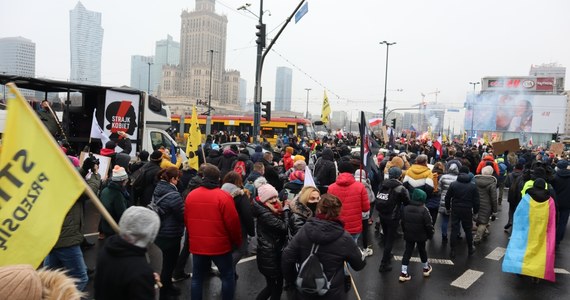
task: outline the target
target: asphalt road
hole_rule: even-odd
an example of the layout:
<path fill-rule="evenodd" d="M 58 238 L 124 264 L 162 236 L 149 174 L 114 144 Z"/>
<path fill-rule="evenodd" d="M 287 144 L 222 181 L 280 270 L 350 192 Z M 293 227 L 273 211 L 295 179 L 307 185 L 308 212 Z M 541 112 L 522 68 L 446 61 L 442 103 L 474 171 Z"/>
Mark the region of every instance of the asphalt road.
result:
<path fill-rule="evenodd" d="M 402 238 L 396 240 L 393 250 L 395 258 L 392 271 L 385 273 L 378 272 L 382 249 L 378 244 L 378 237 L 374 236 L 373 255 L 367 258 L 367 265 L 364 270 L 352 273 L 357 288 L 351 290 L 349 299 L 356 299 L 356 289 L 361 299 L 480 299 L 570 299 L 570 237 L 566 237 L 556 254 L 556 283 L 542 281 L 536 284 L 529 279 L 501 272 L 502 257 L 508 242 L 508 235 L 502 230 L 507 220 L 508 204 L 505 200 L 499 209 L 497 220 L 491 223 L 490 229 L 491 233 L 487 240 L 478 246 L 474 255 L 468 258 L 464 240 L 458 245 L 456 259 L 449 259 L 449 246 L 442 243 L 438 219 L 434 239 L 427 244 L 427 253 L 434 270 L 429 278 L 424 278 L 417 251 L 414 252 L 413 257 L 408 270 L 413 279 L 401 284 L 398 279 L 404 247 L 404 242 Z M 236 299 L 254 299 L 258 292 L 263 289 L 265 282 L 264 278 L 258 271 L 254 255 L 243 260 L 238 264 L 237 271 L 239 275 L 236 291 Z M 86 264 L 94 269 L 97 250 L 100 246 L 95 233 L 98 216 L 93 207 L 87 206 L 87 231 L 89 241 L 97 242 L 97 246 L 85 251 Z M 221 281 L 216 277 L 210 277 L 204 284 L 204 299 L 220 299 Z M 190 279 L 176 284 L 182 289 L 183 295 L 178 299 L 190 299 Z M 281 299 L 294 299 L 290 293 L 284 292 Z M 89 295 L 93 295 L 91 280 L 88 287 Z M 186 271 L 191 272 L 190 261 Z M 371 232 L 375 227 L 370 226 Z"/>

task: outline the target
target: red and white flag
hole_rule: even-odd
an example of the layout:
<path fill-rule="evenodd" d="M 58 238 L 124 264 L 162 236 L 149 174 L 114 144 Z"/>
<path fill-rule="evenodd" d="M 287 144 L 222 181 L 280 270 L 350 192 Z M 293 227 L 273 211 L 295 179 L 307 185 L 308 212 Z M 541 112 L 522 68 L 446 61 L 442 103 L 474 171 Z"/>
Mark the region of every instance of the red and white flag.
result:
<path fill-rule="evenodd" d="M 433 141 L 433 146 L 436 150 L 436 155 L 440 157 L 441 157 L 442 153 L 442 140 L 441 133 L 435 141 Z"/>
<path fill-rule="evenodd" d="M 531 148 L 533 146 L 533 142 L 532 135 L 529 140 L 528 144 Z"/>
<path fill-rule="evenodd" d="M 373 118 L 369 120 L 369 126 L 373 126 L 380 125 L 382 122 L 382 118 Z"/>

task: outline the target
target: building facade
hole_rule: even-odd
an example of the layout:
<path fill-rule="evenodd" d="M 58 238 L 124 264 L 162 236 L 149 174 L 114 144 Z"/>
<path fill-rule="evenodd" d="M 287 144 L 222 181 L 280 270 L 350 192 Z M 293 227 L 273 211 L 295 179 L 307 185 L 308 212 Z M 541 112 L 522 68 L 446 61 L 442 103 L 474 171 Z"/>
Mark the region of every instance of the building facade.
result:
<path fill-rule="evenodd" d="M 179 65 L 180 59 L 180 43 L 173 40 L 172 36 L 168 35 L 167 34 L 167 38 L 156 42 L 155 51 L 154 61 L 151 67 L 151 94 L 159 95 L 160 85 L 162 81 L 163 75 L 163 67 L 169 65 L 175 66 Z"/>
<path fill-rule="evenodd" d="M 247 82 L 245 79 L 241 78 L 240 77 L 239 83 L 238 100 L 240 107 L 242 111 L 247 111 L 247 103 L 246 105 L 247 99 Z"/>
<path fill-rule="evenodd" d="M 0 38 L 0 72 L 11 75 L 16 75 L 30 77 L 35 77 L 35 65 L 36 47 L 35 43 L 28 39 L 21 37 L 9 37 L 5 38 Z"/>
<path fill-rule="evenodd" d="M 74 9 L 70 11 L 70 50 L 71 68 L 70 81 L 99 85 L 101 84 L 101 71 L 102 49 L 103 35 L 104 31 L 101 25 L 101 13 L 87 10 L 80 1 L 78 2 Z"/>
<path fill-rule="evenodd" d="M 276 71 L 275 102 L 274 106 L 276 111 L 291 111 L 291 100 L 292 78 L 292 69 L 285 67 L 278 67 Z"/>
<path fill-rule="evenodd" d="M 148 91 L 152 92 L 152 69 L 154 57 L 150 56 L 133 55 L 131 58 L 131 76 L 130 85 L 131 87 L 139 90 Z M 151 80 L 149 82 L 149 75 Z"/>
<path fill-rule="evenodd" d="M 227 16 L 215 14 L 215 0 L 196 0 L 195 11 L 183 11 L 181 15 L 181 27 L 179 63 L 174 71 L 173 65 L 163 66 L 162 71 L 163 75 L 160 86 L 160 97 L 170 105 L 173 112 L 184 113 L 191 111 L 191 105 L 198 104 L 199 112 L 207 111 L 210 97 L 212 106 L 216 113 L 221 113 L 226 109 L 233 111 L 239 110 L 239 105 L 237 99 L 239 92 L 239 72 L 234 70 L 225 70 L 226 45 L 227 33 Z M 180 76 L 171 76 L 176 73 Z M 231 81 L 225 83 L 225 79 Z"/>

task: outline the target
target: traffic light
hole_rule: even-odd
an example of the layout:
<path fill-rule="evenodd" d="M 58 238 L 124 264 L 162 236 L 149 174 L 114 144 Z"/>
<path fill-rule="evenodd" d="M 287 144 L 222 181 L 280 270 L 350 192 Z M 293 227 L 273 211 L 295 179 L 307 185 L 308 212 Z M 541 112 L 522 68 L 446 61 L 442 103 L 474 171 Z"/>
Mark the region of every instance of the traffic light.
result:
<path fill-rule="evenodd" d="M 396 118 L 392 119 L 391 120 L 391 127 L 395 129 L 396 127 Z"/>
<path fill-rule="evenodd" d="M 256 43 L 260 45 L 263 48 L 265 48 L 266 44 L 266 25 L 264 24 L 259 24 L 255 26 L 258 30 L 256 33 L 257 38 Z"/>
<path fill-rule="evenodd" d="M 267 102 L 262 102 L 263 108 L 262 106 L 262 110 L 264 114 L 262 114 L 262 118 L 263 118 L 268 122 L 270 122 L 271 118 L 271 102 L 269 101 L 265 101 Z"/>

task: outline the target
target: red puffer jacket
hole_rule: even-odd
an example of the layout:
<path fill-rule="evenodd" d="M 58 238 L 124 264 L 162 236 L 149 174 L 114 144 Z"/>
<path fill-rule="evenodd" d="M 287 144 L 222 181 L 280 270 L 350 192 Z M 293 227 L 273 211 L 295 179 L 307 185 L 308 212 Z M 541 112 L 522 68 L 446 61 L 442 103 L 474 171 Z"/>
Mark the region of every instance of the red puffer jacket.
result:
<path fill-rule="evenodd" d="M 190 252 L 194 254 L 205 255 L 221 255 L 232 251 L 232 245 L 240 246 L 242 241 L 240 221 L 235 206 L 234 201 L 230 194 L 218 188 L 210 189 L 203 187 L 199 187 L 191 192 L 187 197 L 185 201 L 184 217 L 187 230 L 189 234 L 190 248 Z"/>
<path fill-rule="evenodd" d="M 341 200 L 342 204 L 340 219 L 344 224 L 345 230 L 351 234 L 357 234 L 362 232 L 362 213 L 370 210 L 370 204 L 367 192 L 363 184 L 359 182 L 356 182 L 353 175 L 349 173 L 341 173 L 334 184 L 330 185 L 327 192 L 336 196 Z"/>

